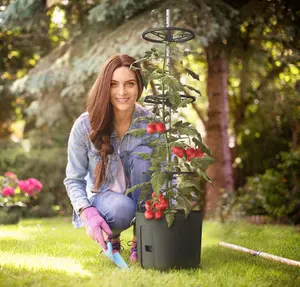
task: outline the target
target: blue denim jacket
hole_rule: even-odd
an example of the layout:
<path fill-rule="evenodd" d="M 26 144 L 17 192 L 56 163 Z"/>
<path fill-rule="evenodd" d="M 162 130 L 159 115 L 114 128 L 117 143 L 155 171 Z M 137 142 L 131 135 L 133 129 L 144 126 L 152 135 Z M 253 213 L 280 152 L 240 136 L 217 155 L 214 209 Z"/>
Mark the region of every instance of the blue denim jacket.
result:
<path fill-rule="evenodd" d="M 101 158 L 98 151 L 89 138 L 89 134 L 91 129 L 87 111 L 77 118 L 72 128 L 68 143 L 68 160 L 64 182 L 69 198 L 74 209 L 73 216 L 73 223 L 75 227 L 79 227 L 83 225 L 83 223 L 79 216 L 79 209 L 91 206 L 92 198 L 99 192 L 108 191 L 116 176 L 118 163 L 119 159 L 137 150 L 139 146 L 145 146 L 145 138 L 147 135 L 138 138 L 132 135 L 127 132 L 120 141 L 115 130 L 111 136 L 111 143 L 114 148 L 114 153 L 108 156 L 108 163 L 105 181 L 100 187 L 98 191 L 93 190 L 95 177 L 94 174 L 95 167 Z M 152 116 L 152 113 L 140 105 L 136 103 L 134 112 L 132 116 L 132 121 L 138 117 Z M 142 121 L 138 121 L 130 126 L 129 131 L 136 128 L 146 128 L 148 122 Z M 148 150 L 141 150 L 144 152 L 149 152 L 149 147 Z"/>

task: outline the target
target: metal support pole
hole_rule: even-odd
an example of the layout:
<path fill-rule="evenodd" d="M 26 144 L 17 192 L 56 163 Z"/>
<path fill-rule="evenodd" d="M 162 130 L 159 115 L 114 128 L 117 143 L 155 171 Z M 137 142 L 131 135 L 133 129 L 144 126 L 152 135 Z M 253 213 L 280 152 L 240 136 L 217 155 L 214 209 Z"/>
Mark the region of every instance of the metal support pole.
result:
<path fill-rule="evenodd" d="M 166 64 L 168 73 L 171 74 L 171 50 L 169 45 L 167 43 L 166 50 Z M 171 11 L 172 10 L 168 9 L 166 11 L 166 27 L 170 27 L 171 25 Z M 171 107 L 169 107 L 169 128 L 171 128 Z M 168 30 L 167 33 L 167 40 L 169 41 L 171 38 L 171 31 Z"/>

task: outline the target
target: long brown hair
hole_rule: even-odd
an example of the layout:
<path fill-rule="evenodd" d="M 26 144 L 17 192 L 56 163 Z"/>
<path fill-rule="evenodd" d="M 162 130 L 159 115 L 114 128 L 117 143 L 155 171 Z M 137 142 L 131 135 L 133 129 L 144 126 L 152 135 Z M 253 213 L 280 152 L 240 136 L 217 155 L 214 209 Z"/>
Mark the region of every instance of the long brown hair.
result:
<path fill-rule="evenodd" d="M 113 131 L 113 112 L 112 105 L 110 101 L 110 89 L 111 81 L 114 70 L 121 67 L 129 67 L 137 60 L 125 54 L 120 55 L 115 55 L 109 58 L 104 64 L 101 71 L 96 80 L 88 96 L 87 103 L 87 109 L 91 126 L 89 137 L 91 141 L 100 152 L 101 159 L 94 170 L 95 178 L 94 188 L 96 192 L 105 179 L 106 172 L 108 161 L 108 155 L 113 153 L 114 149 L 110 142 L 110 137 Z M 138 100 L 143 92 L 143 83 L 140 69 L 134 69 L 138 86 Z M 136 62 L 133 66 L 140 68 Z"/>

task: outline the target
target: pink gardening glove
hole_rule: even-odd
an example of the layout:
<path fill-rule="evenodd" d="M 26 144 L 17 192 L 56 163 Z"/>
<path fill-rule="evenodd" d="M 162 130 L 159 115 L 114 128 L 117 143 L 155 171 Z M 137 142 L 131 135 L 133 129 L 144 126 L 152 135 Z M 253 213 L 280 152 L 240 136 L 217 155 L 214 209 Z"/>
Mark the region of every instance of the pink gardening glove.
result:
<path fill-rule="evenodd" d="M 107 250 L 107 246 L 103 236 L 102 232 L 105 232 L 108 236 L 108 237 L 112 236 L 112 232 L 110 228 L 103 218 L 100 215 L 98 211 L 95 207 L 88 207 L 81 212 L 81 218 L 85 221 L 86 227 L 86 231 L 89 236 L 97 242 L 103 247 L 103 249 Z"/>

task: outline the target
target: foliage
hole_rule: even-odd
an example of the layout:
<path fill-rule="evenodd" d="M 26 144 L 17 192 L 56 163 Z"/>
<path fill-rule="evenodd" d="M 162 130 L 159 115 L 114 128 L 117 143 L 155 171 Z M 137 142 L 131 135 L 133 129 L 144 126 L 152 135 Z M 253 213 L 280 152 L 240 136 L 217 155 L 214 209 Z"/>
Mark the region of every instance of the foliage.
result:
<path fill-rule="evenodd" d="M 150 158 L 148 154 L 138 153 L 141 158 L 150 160 L 151 164 L 149 169 L 152 173 L 150 182 L 153 190 L 158 198 L 161 193 L 168 200 L 168 208 L 164 212 L 168 225 L 171 226 L 175 217 L 176 209 L 184 209 L 186 218 L 192 209 L 192 201 L 199 198 L 202 191 L 197 183 L 193 179 L 197 174 L 197 170 L 205 180 L 211 182 L 205 171 L 215 160 L 211 156 L 209 150 L 202 140 L 200 133 L 188 122 L 184 122 L 180 120 L 175 121 L 173 116 L 177 114 L 180 107 L 185 107 L 191 102 L 191 98 L 185 99 L 181 97 L 181 93 L 185 91 L 185 86 L 180 83 L 169 71 L 166 71 L 166 53 L 162 53 L 153 48 L 149 51 L 146 51 L 145 56 L 136 62 L 143 62 L 150 61 L 158 63 L 163 63 L 162 67 L 157 64 L 156 69 L 147 70 L 143 69 L 146 84 L 152 79 L 157 91 L 161 94 L 151 99 L 154 100 L 153 117 L 149 118 L 137 118 L 136 121 L 144 121 L 149 123 L 146 130 L 137 129 L 130 132 L 137 136 L 146 136 L 148 146 L 152 148 L 153 152 Z M 127 193 L 139 186 L 144 192 L 141 197 L 148 197 L 144 194 L 149 194 L 149 183 L 143 183 L 131 188 L 127 192 Z M 197 74 L 189 70 L 189 74 L 194 76 Z M 192 89 L 199 97 L 199 92 L 194 88 Z M 136 69 L 134 64 L 130 67 Z M 147 98 L 143 101 L 147 104 Z M 149 134 L 155 134 L 154 137 Z M 206 152 L 206 156 L 202 155 Z M 180 179 L 184 176 L 184 180 Z"/>
<path fill-rule="evenodd" d="M 247 214 L 264 214 L 276 219 L 278 218 L 287 217 L 292 223 L 300 223 L 300 187 L 299 183 L 300 157 L 300 149 L 280 153 L 281 160 L 276 169 L 268 169 L 264 174 L 251 177 L 248 178 L 245 186 L 240 191 L 240 200 L 242 208 Z"/>
<path fill-rule="evenodd" d="M 240 11 L 239 20 L 240 22 L 234 35 L 229 42 L 230 73 L 228 90 L 229 94 L 231 122 L 231 134 L 235 142 L 234 154 L 235 158 L 234 166 L 236 175 L 236 187 L 245 184 L 245 178 L 254 174 L 263 173 L 266 169 L 275 168 L 277 163 L 275 156 L 281 151 L 287 151 L 291 148 L 295 148 L 294 135 L 298 133 L 294 127 L 300 118 L 299 107 L 300 52 L 298 26 L 299 28 L 299 7 L 291 2 L 283 1 L 249 1 Z M 254 8 L 257 13 L 253 15 Z M 257 159 L 253 159 L 254 154 Z"/>
<path fill-rule="evenodd" d="M 29 28 L 34 22 L 35 18 L 39 15 L 39 11 L 42 7 L 42 1 L 32 0 L 16 0 L 11 3 L 5 11 L 6 12 L 1 12 L 0 16 L 1 22 L 0 22 L 2 27 L 3 27 L 7 26 L 10 22 L 14 22 L 16 24 L 22 22 L 27 21 L 27 28 Z"/>
<path fill-rule="evenodd" d="M 100 23 L 106 25 L 119 25 L 124 22 L 128 20 L 139 13 L 149 9 L 155 5 L 165 1 L 153 0 L 128 0 L 118 1 L 108 0 L 104 0 L 98 5 L 89 11 L 88 19 L 91 24 Z"/>
<path fill-rule="evenodd" d="M 8 207 L 17 205 L 20 206 L 27 206 L 26 204 L 33 198 L 37 198 L 38 193 L 42 190 L 42 184 L 38 180 L 34 178 L 30 178 L 26 180 L 19 180 L 16 174 L 8 171 L 3 175 L 5 176 L 0 176 L 0 191 L 1 189 L 0 198 L 0 206 Z"/>

